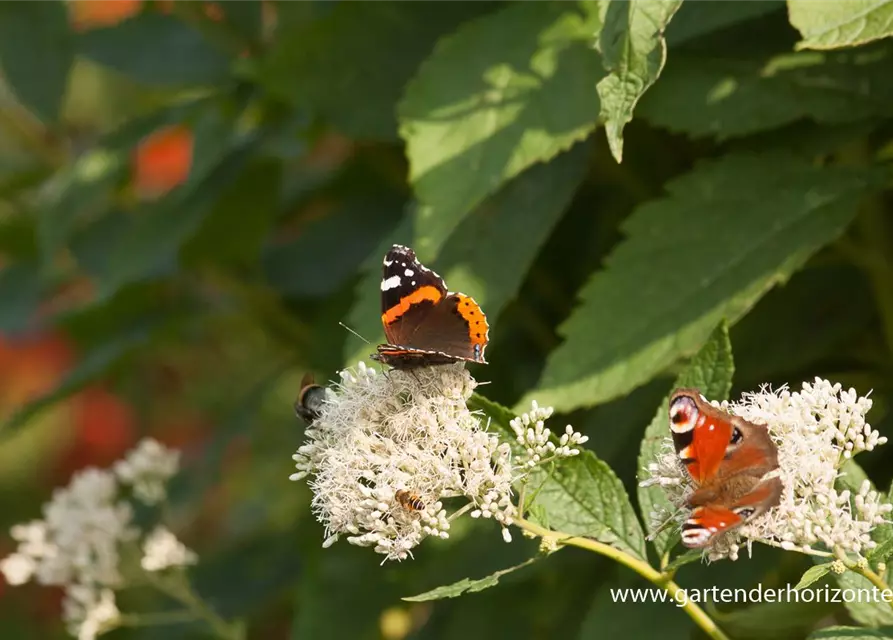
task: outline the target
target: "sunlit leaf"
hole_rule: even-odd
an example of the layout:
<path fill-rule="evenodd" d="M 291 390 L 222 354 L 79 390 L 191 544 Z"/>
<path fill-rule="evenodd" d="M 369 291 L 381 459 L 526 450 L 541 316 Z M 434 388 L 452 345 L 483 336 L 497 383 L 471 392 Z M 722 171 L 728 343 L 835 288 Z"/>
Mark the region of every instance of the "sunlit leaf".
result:
<path fill-rule="evenodd" d="M 831 563 L 822 563 L 811 567 L 802 575 L 795 587 L 795 589 L 803 589 L 808 587 L 821 579 L 831 571 Z"/>
<path fill-rule="evenodd" d="M 893 0 L 837 0 L 833 2 L 812 2 L 808 0 L 787 0 L 790 23 L 801 32 L 803 38 L 797 48 L 828 49 L 854 46 L 893 35 Z"/>
<path fill-rule="evenodd" d="M 295 36 L 278 39 L 274 48 L 261 63 L 258 76 L 267 88 L 298 105 L 307 105 L 318 112 L 343 133 L 361 138 L 392 140 L 398 139 L 395 107 L 407 83 L 440 37 L 452 31 L 463 21 L 481 14 L 492 7 L 491 3 L 454 1 L 448 2 L 349 3 L 335 5 L 330 13 L 316 21 L 302 20 Z"/>
<path fill-rule="evenodd" d="M 455 583 L 439 587 L 418 595 L 401 598 L 405 601 L 414 602 L 420 602 L 457 597 L 465 593 L 475 593 L 497 585 L 502 576 L 527 566 L 538 559 L 532 558 L 513 567 L 511 567 L 494 573 L 484 578 L 472 580 L 467 578 Z"/>
<path fill-rule="evenodd" d="M 860 198 L 877 184 L 875 172 L 812 165 L 787 154 L 762 155 L 729 155 L 718 161 L 704 164 L 666 185 L 670 196 L 641 205 L 622 225 L 626 238 L 613 252 L 602 271 L 594 275 L 580 293 L 580 304 L 559 330 L 565 341 L 551 353 L 538 388 L 525 396 L 517 406 L 527 406 L 532 398 L 563 411 L 598 404 L 635 388 L 681 356 L 692 354 L 724 316 L 733 323 L 776 283 L 786 280 L 815 251 L 838 236 L 854 216 Z"/>
<path fill-rule="evenodd" d="M 694 136 L 713 136 L 724 139 L 776 128 L 803 119 L 832 124 L 848 122 L 890 114 L 893 86 L 888 81 L 893 48 L 882 46 L 871 52 L 801 52 L 764 56 L 736 57 L 732 55 L 707 57 L 699 53 L 678 52 L 669 59 L 660 80 L 641 101 L 637 113 L 653 124 Z"/>
<path fill-rule="evenodd" d="M 516 4 L 462 26 L 457 32 L 441 40 L 409 85 L 399 108 L 400 134 L 407 144 L 411 182 L 421 204 L 416 223 L 414 247 L 423 261 L 433 258 L 459 223 L 489 195 L 530 166 L 548 160 L 587 136 L 595 126 L 600 107 L 596 84 L 603 74 L 600 58 L 591 43 L 600 23 L 596 12 L 583 13 L 577 4 L 527 2 Z"/>
<path fill-rule="evenodd" d="M 633 0 L 629 2 L 614 2 L 609 4 L 599 38 L 600 48 L 608 75 L 598 83 L 598 90 L 601 101 L 601 115 L 605 122 L 605 129 L 612 154 L 617 162 L 621 162 L 623 153 L 623 127 L 632 120 L 634 107 L 645 92 L 659 77 L 666 58 L 666 44 L 663 33 L 674 14 L 682 4 L 682 0 Z"/>

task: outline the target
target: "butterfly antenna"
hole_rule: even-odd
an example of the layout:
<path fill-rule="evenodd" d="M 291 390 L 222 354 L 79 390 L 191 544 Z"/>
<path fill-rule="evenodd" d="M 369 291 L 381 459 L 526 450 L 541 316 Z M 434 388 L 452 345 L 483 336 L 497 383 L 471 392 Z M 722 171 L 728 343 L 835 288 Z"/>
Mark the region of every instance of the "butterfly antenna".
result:
<path fill-rule="evenodd" d="M 342 322 L 339 321 L 338 324 L 351 333 L 363 341 L 367 344 L 371 346 L 371 343 L 357 332 Z"/>

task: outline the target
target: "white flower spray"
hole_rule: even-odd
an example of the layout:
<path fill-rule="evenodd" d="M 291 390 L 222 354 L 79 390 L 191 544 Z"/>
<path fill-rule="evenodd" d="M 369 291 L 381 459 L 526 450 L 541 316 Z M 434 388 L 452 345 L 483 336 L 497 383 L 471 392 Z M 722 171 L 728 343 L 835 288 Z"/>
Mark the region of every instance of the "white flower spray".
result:
<path fill-rule="evenodd" d="M 766 425 L 771 438 L 778 448 L 779 476 L 784 486 L 780 504 L 754 520 L 717 538 L 706 550 L 709 559 L 737 558 L 741 545 L 756 541 L 806 553 L 815 553 L 817 546 L 858 557 L 875 546 L 870 534 L 875 527 L 889 520 L 893 506 L 865 480 L 855 494 L 835 487 L 844 463 L 858 453 L 871 450 L 888 441 L 867 423 L 865 416 L 873 404 L 868 397 L 859 397 L 854 389 L 842 390 L 841 385 L 817 378 L 813 383 L 804 383 L 800 392 L 791 392 L 785 388 L 775 391 L 764 388 L 755 393 L 745 393 L 739 402 L 714 404 L 753 423 Z M 685 500 L 693 489 L 692 481 L 681 465 L 669 439 L 657 460 L 649 465 L 643 484 L 659 484 L 677 510 L 671 517 L 686 517 Z M 668 514 L 655 514 L 657 521 L 665 519 Z"/>
<path fill-rule="evenodd" d="M 462 364 L 377 372 L 361 363 L 355 371 L 341 371 L 341 381 L 330 390 L 319 417 L 305 431 L 306 441 L 293 457 L 298 471 L 290 477 L 295 481 L 308 477 L 313 494 L 312 509 L 325 528 L 325 547 L 344 535 L 351 544 L 372 547 L 387 560 L 405 560 L 419 543 L 428 536 L 448 538 L 451 520 L 469 511 L 472 517 L 491 518 L 501 525 L 504 539 L 512 540 L 508 528 L 517 512 L 512 500 L 512 484 L 535 466 L 580 453 L 576 446 L 587 440 L 568 426 L 567 433 L 557 439 L 543 426 L 552 409 L 536 407 L 511 423 L 519 443 L 525 447 L 528 455 L 513 460 L 511 445 L 487 430 L 480 415 L 469 410 L 466 404 L 477 384 Z M 418 498 L 416 510 L 397 498 L 401 491 Z M 444 500 L 462 497 L 460 506 L 449 513 Z"/>
<path fill-rule="evenodd" d="M 43 506 L 43 518 L 12 527 L 11 536 L 19 544 L 16 551 L 0 561 L 0 570 L 10 585 L 20 585 L 32 580 L 42 585 L 63 587 L 64 591 L 63 618 L 70 633 L 80 640 L 89 640 L 123 624 L 140 625 L 140 616 L 120 614 L 116 604 L 115 592 L 130 586 L 145 584 L 183 584 L 181 575 L 153 577 L 156 573 L 180 569 L 197 561 L 197 555 L 177 540 L 173 533 L 160 526 L 147 535 L 136 525 L 132 500 L 152 507 L 165 499 L 167 482 L 179 470 L 179 453 L 168 449 L 152 439 L 145 439 L 111 469 L 87 468 L 75 474 L 68 485 L 55 490 L 51 500 Z"/>

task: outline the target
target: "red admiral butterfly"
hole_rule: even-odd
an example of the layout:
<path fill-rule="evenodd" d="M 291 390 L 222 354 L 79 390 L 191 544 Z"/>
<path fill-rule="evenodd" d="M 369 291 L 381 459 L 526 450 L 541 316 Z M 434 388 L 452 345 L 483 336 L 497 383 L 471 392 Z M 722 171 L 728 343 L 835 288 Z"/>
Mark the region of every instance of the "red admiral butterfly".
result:
<path fill-rule="evenodd" d="M 396 368 L 403 369 L 465 361 L 487 364 L 483 354 L 488 341 L 488 325 L 485 314 L 473 299 L 461 293 L 448 292 L 444 280 L 437 274 L 420 263 L 412 249 L 394 244 L 384 257 L 381 287 L 382 305 L 382 320 L 387 343 L 378 346 L 378 351 L 371 358 Z"/>
<path fill-rule="evenodd" d="M 308 373 L 303 377 L 298 398 L 294 405 L 296 415 L 300 417 L 309 425 L 320 417 L 322 408 L 325 398 L 326 392 L 324 387 L 315 383 L 312 374 Z"/>
<path fill-rule="evenodd" d="M 692 512 L 682 527 L 682 541 L 685 546 L 695 548 L 707 546 L 715 536 L 745 523 L 779 504 L 783 487 L 779 477 L 764 479 L 765 475 L 778 468 L 777 448 L 769 436 L 766 426 L 752 423 L 714 407 L 695 389 L 677 389 L 671 397 L 669 407 L 670 427 L 676 452 L 698 487 L 686 501 Z"/>

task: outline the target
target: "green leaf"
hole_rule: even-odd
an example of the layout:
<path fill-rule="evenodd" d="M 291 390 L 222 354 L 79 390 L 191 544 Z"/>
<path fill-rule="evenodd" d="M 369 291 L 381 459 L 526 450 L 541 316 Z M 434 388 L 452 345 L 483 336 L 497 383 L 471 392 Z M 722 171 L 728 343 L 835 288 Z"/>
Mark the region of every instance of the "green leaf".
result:
<path fill-rule="evenodd" d="M 41 281 L 40 271 L 37 265 L 32 263 L 12 263 L 0 269 L 0 299 L 2 303 L 0 307 L 0 333 L 5 335 L 26 330 L 33 325 L 34 315 L 40 302 L 44 287 Z"/>
<path fill-rule="evenodd" d="M 550 525 L 554 530 L 573 535 L 590 537 L 613 546 L 641 560 L 646 560 L 644 533 L 622 483 L 608 465 L 599 459 L 590 450 L 583 450 L 580 455 L 563 461 L 549 475 L 543 469 L 531 475 L 529 486 L 533 492 L 542 484 L 534 503 L 545 507 Z"/>
<path fill-rule="evenodd" d="M 618 163 L 622 162 L 623 142 L 623 127 L 632 120 L 634 107 L 645 92 L 659 77 L 666 59 L 666 43 L 662 34 L 683 0 L 633 0 L 629 2 L 613 2 L 609 4 L 599 39 L 600 48 L 608 75 L 597 84 L 601 105 L 601 116 L 605 123 L 606 134 L 612 154 Z"/>
<path fill-rule="evenodd" d="M 223 2 L 218 5 L 222 10 L 226 26 L 240 35 L 250 47 L 258 47 L 263 39 L 264 23 L 264 14 L 267 8 L 260 2 L 253 0 L 232 0 L 227 2 Z"/>
<path fill-rule="evenodd" d="M 760 57 L 706 56 L 702 53 L 675 53 L 668 62 L 660 80 L 641 102 L 637 113 L 652 124 L 695 136 L 713 136 L 724 139 L 772 129 L 806 118 L 829 124 L 851 122 L 871 117 L 890 115 L 893 86 L 888 81 L 893 48 L 879 47 L 870 56 L 863 52 L 802 52 Z"/>
<path fill-rule="evenodd" d="M 640 559 L 646 558 L 644 535 L 622 483 L 607 464 L 597 458 L 591 451 L 583 450 L 580 455 L 563 461 L 551 472 L 541 469 L 533 473 L 528 483 L 529 495 L 536 493 L 536 501 L 530 507 L 543 508 L 550 528 L 568 534 L 591 537 L 616 547 Z M 511 410 L 474 393 L 468 404 L 470 409 L 482 411 L 491 420 L 490 427 L 502 433 L 503 440 L 510 443 L 517 453 L 518 449 L 514 434 L 508 423 L 515 417 Z"/>
<path fill-rule="evenodd" d="M 812 2 L 808 0 L 787 0 L 790 23 L 801 33 L 804 39 L 797 44 L 797 49 L 830 49 L 855 46 L 893 35 L 893 0 L 837 0 L 833 2 Z"/>
<path fill-rule="evenodd" d="M 584 450 L 580 455 L 563 461 L 550 473 L 541 469 L 532 474 L 528 484 L 529 496 L 536 494 L 535 502 L 527 506 L 530 510 L 539 512 L 537 522 L 562 533 L 591 537 L 614 546 L 640 559 L 646 559 L 644 535 L 622 483 L 606 463 L 600 460 L 590 451 Z M 515 417 L 511 410 L 475 393 L 468 403 L 469 409 L 482 411 L 491 421 L 490 428 L 500 432 L 504 441 L 511 444 L 514 451 L 518 451 L 515 435 L 508 423 Z"/>
<path fill-rule="evenodd" d="M 257 158 L 231 184 L 227 186 L 194 235 L 183 247 L 184 261 L 207 261 L 253 267 L 257 262 L 261 247 L 279 210 L 282 175 L 282 164 L 269 159 Z"/>
<path fill-rule="evenodd" d="M 888 640 L 893 639 L 893 629 L 869 629 L 858 627 L 835 626 L 818 630 L 809 635 L 809 640 Z"/>
<path fill-rule="evenodd" d="M 663 569 L 664 573 L 676 572 L 680 567 L 696 562 L 700 562 L 703 558 L 703 551 L 700 549 L 690 549 L 674 557 Z"/>
<path fill-rule="evenodd" d="M 396 225 L 396 215 L 402 202 L 390 194 L 377 196 L 362 194 L 355 197 L 346 197 L 322 219 L 308 224 L 294 240 L 271 245 L 265 249 L 262 258 L 262 267 L 268 282 L 283 295 L 302 297 L 329 297 L 336 289 L 349 281 L 365 258 L 375 251 L 381 241 Z M 380 323 L 380 299 L 376 297 L 376 302 L 367 320 Z M 362 335 L 368 324 L 360 323 L 355 325 L 352 318 L 347 324 Z M 374 256 L 376 267 L 380 268 L 382 254 Z M 374 290 L 380 295 L 380 286 L 373 285 Z M 381 273 L 376 268 L 375 272 L 379 278 Z"/>
<path fill-rule="evenodd" d="M 124 285 L 145 279 L 176 260 L 181 247 L 197 231 L 217 198 L 240 172 L 247 155 L 248 146 L 233 152 L 202 180 L 190 178 L 190 183 L 150 207 L 146 207 L 120 237 L 118 243 L 111 247 L 105 262 L 106 268 L 99 280 L 99 294 L 104 297 L 111 295 Z"/>
<path fill-rule="evenodd" d="M 0 218 L 0 253 L 10 260 L 33 261 L 39 257 L 36 236 L 36 223 L 35 216 L 17 215 L 11 215 Z"/>
<path fill-rule="evenodd" d="M 522 563 L 494 573 L 482 579 L 472 580 L 467 578 L 452 584 L 439 587 L 415 596 L 405 597 L 401 600 L 412 602 L 422 602 L 457 597 L 465 593 L 475 593 L 497 585 L 502 576 L 527 566 L 539 559 L 537 556 Z"/>
<path fill-rule="evenodd" d="M 789 640 L 803 637 L 816 626 L 819 621 L 829 616 L 829 603 L 817 599 L 812 602 L 784 601 L 762 602 L 728 612 L 721 612 L 709 606 L 711 616 L 730 637 L 739 640 Z"/>
<path fill-rule="evenodd" d="M 471 411 L 480 411 L 492 421 L 491 425 L 497 429 L 502 433 L 504 441 L 511 443 L 513 447 L 516 446 L 515 435 L 510 426 L 510 422 L 517 416 L 508 408 L 477 393 L 474 393 L 466 404 Z"/>
<path fill-rule="evenodd" d="M 446 242 L 438 258 L 429 266 L 443 276 L 451 289 L 471 295 L 481 305 L 493 326 L 504 308 L 515 296 L 540 249 L 564 213 L 586 174 L 589 145 L 580 144 L 546 164 L 534 166 L 510 182 L 494 195 L 488 198 L 469 216 L 463 221 Z M 349 325 L 371 341 L 384 337 L 380 319 L 380 286 L 382 250 L 371 257 L 367 274 L 360 282 L 356 302 L 348 319 Z M 354 342 L 348 347 L 350 355 L 345 362 L 353 363 L 362 358 L 370 351 L 366 345 L 357 348 Z M 512 251 L 494 251 L 493 247 L 510 245 Z M 402 237 L 394 237 L 393 242 L 408 242 Z M 411 233 L 404 227 L 398 232 L 407 236 Z"/>
<path fill-rule="evenodd" d="M 726 323 L 722 322 L 675 380 L 673 388 L 697 388 L 710 400 L 723 400 L 728 398 L 734 372 L 734 362 Z M 638 492 L 639 506 L 649 534 L 654 536 L 653 543 L 659 555 L 664 557 L 679 540 L 674 531 L 668 529 L 656 534 L 657 524 L 652 522 L 651 513 L 672 513 L 674 509 L 659 486 L 639 487 Z M 657 457 L 669 440 L 669 400 L 667 397 L 661 404 L 646 431 L 641 443 L 638 464 L 640 481 L 648 477 L 647 468 Z"/>
<path fill-rule="evenodd" d="M 847 459 L 841 467 L 838 476 L 835 481 L 836 488 L 849 490 L 854 495 L 859 493 L 861 486 L 865 480 L 870 480 L 868 476 L 858 463 L 852 459 Z M 872 482 L 872 489 L 874 487 Z"/>
<path fill-rule="evenodd" d="M 398 139 L 394 107 L 408 82 L 424 58 L 430 54 L 438 38 L 454 30 L 461 22 L 490 8 L 491 3 L 469 2 L 401 3 L 338 3 L 328 15 L 317 21 L 307 21 L 279 35 L 272 50 L 260 64 L 259 79 L 268 90 L 298 105 L 308 104 L 341 131 L 352 137 L 393 141 Z M 362 95 L 362 108 L 357 108 L 357 97 Z"/>
<path fill-rule="evenodd" d="M 124 151 L 99 148 L 82 155 L 70 165 L 62 169 L 45 183 L 38 202 L 37 235 L 43 261 L 48 264 L 55 259 L 57 252 L 65 246 L 71 234 L 83 220 L 87 219 L 109 205 L 112 188 L 124 174 L 126 163 Z"/>
<path fill-rule="evenodd" d="M 877 602 L 873 601 L 871 594 L 875 587 L 868 579 L 852 571 L 847 570 L 843 574 L 836 576 L 839 586 L 843 589 L 855 590 L 853 602 L 843 602 L 851 617 L 860 624 L 871 627 L 893 626 L 893 609 L 890 604 L 879 598 Z M 889 576 L 883 576 L 885 580 L 889 583 Z"/>
<path fill-rule="evenodd" d="M 668 46 L 674 47 L 716 31 L 783 9 L 785 5 L 782 0 L 749 0 L 742 2 L 684 2 L 665 31 L 665 36 Z"/>
<path fill-rule="evenodd" d="M 637 387 L 681 356 L 694 352 L 721 318 L 737 321 L 765 293 L 777 283 L 786 280 L 812 253 L 838 236 L 854 216 L 861 198 L 877 184 L 878 174 L 868 170 L 816 166 L 785 153 L 757 155 L 729 155 L 716 162 L 706 163 L 666 185 L 670 196 L 641 205 L 621 226 L 626 238 L 607 260 L 605 269 L 594 276 L 580 293 L 581 303 L 558 331 L 566 340 L 550 355 L 538 389 L 528 394 L 517 406 L 527 406 L 533 398 L 560 411 L 602 403 Z"/>
<path fill-rule="evenodd" d="M 5 81 L 13 90 L 20 101 L 44 122 L 53 123 L 58 120 L 60 111 L 66 92 L 70 68 L 74 61 L 74 45 L 68 26 L 68 11 L 65 3 L 58 0 L 48 0 L 41 2 L 7 2 L 0 4 L 0 63 Z"/>
<path fill-rule="evenodd" d="M 808 587 L 821 579 L 828 574 L 831 570 L 832 563 L 829 562 L 811 566 L 802 576 L 794 588 L 799 590 Z"/>
<path fill-rule="evenodd" d="M 887 538 L 870 552 L 868 558 L 874 563 L 884 562 L 893 555 L 893 536 Z"/>
<path fill-rule="evenodd" d="M 526 2 L 511 5 L 494 14 L 465 24 L 454 34 L 442 40 L 410 84 L 398 109 L 401 137 L 406 141 L 411 183 L 420 201 L 414 247 L 423 261 L 432 259 L 461 220 L 501 185 L 535 163 L 546 161 L 585 137 L 595 128 L 600 105 L 596 84 L 604 74 L 598 54 L 590 45 L 599 25 L 597 13 L 582 14 L 577 4 Z"/>
<path fill-rule="evenodd" d="M 114 69 L 141 83 L 165 86 L 215 84 L 227 78 L 229 71 L 229 59 L 211 46 L 200 33 L 178 18 L 145 11 L 112 27 L 93 29 L 80 35 L 78 42 L 80 52 L 97 63 Z"/>

